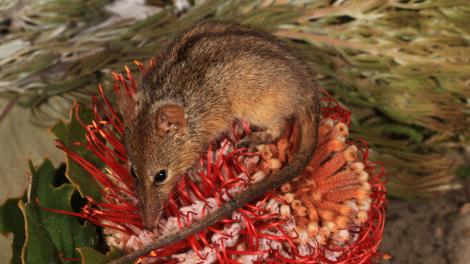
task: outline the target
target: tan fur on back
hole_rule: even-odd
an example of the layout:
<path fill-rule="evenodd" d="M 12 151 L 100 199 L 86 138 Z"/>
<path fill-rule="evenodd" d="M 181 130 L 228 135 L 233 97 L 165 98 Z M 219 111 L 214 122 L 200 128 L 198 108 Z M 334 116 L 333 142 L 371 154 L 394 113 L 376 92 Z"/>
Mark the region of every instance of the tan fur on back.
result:
<path fill-rule="evenodd" d="M 222 132 L 226 130 L 235 119 L 241 119 L 263 129 L 274 138 L 280 135 L 285 120 L 290 117 L 303 117 L 315 110 L 318 103 L 317 89 L 314 75 L 305 62 L 284 42 L 268 34 L 236 24 L 217 22 L 205 22 L 197 25 L 183 33 L 156 56 L 157 66 L 140 84 L 139 105 L 135 118 L 130 123 L 126 137 L 130 160 L 139 178 L 138 190 L 143 203 L 155 203 L 160 204 L 167 198 L 179 176 L 192 166 L 197 158 L 207 149 L 209 143 Z M 155 127 L 155 115 L 164 105 L 178 105 L 184 110 L 184 127 L 159 137 Z M 155 186 L 152 180 L 154 174 L 161 169 L 168 170 L 168 179 L 163 185 Z"/>

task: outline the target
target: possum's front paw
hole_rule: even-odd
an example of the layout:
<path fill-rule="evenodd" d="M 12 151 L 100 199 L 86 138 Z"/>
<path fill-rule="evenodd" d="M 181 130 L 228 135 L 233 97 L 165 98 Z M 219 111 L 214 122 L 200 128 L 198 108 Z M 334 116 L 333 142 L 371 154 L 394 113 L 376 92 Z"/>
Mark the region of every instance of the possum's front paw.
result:
<path fill-rule="evenodd" d="M 254 149 L 257 145 L 264 144 L 273 143 L 274 139 L 270 133 L 260 131 L 258 132 L 254 132 L 246 136 L 237 143 L 236 147 L 239 148 L 252 148 Z"/>

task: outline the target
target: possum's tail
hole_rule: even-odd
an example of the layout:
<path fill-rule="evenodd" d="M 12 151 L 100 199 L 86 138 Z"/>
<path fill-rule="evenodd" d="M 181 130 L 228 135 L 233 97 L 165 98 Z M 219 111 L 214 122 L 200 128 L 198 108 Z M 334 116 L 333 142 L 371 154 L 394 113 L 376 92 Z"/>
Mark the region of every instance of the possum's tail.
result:
<path fill-rule="evenodd" d="M 137 251 L 120 258 L 111 262 L 113 264 L 122 264 L 148 253 L 155 249 L 177 242 L 191 235 L 201 231 L 230 215 L 236 210 L 253 201 L 268 192 L 279 187 L 283 184 L 292 180 L 296 177 L 301 174 L 311 159 L 315 151 L 317 143 L 317 134 L 320 116 L 319 111 L 319 103 L 315 102 L 311 109 L 306 109 L 298 113 L 297 120 L 301 129 L 301 137 L 299 150 L 293 161 L 272 175 L 250 186 L 232 200 L 224 203 L 217 209 L 202 219 L 181 230 L 160 237 L 157 241 L 146 246 Z"/>
<path fill-rule="evenodd" d="M 297 114 L 296 120 L 300 128 L 300 142 L 296 156 L 291 162 L 270 176 L 268 177 L 273 179 L 272 184 L 277 187 L 292 180 L 303 172 L 313 156 L 317 146 L 318 138 L 318 130 L 320 118 L 318 103 L 314 103 L 316 105 Z"/>

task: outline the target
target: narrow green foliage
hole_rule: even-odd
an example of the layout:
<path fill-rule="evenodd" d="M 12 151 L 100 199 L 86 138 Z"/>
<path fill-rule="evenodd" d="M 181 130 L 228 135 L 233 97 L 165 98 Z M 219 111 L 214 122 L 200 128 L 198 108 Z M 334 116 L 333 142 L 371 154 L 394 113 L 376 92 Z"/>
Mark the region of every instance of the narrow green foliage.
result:
<path fill-rule="evenodd" d="M 470 165 L 462 165 L 458 167 L 457 167 L 456 171 L 456 175 L 459 177 L 464 178 L 469 178 L 470 176 Z"/>

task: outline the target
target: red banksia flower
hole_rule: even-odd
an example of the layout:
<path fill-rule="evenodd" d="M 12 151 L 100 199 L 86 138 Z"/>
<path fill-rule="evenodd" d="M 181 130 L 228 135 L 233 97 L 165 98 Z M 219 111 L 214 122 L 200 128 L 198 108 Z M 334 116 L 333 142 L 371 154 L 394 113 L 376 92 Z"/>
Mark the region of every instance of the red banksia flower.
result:
<path fill-rule="evenodd" d="M 376 259 L 384 224 L 384 203 L 386 192 L 382 181 L 383 173 L 381 165 L 368 161 L 368 147 L 365 141 L 352 141 L 348 139 L 349 114 L 324 92 L 322 104 L 322 119 L 320 124 L 317 150 L 305 171 L 294 180 L 269 193 L 257 201 L 246 205 L 215 225 L 172 245 L 157 249 L 147 256 L 136 261 L 144 263 L 326 263 L 363 263 L 372 262 Z M 105 170 L 99 169 L 61 143 L 56 143 L 68 156 L 82 166 L 99 184 L 103 198 L 99 203 L 90 198 L 79 214 L 63 212 L 84 218 L 103 228 L 108 245 L 128 251 L 134 251 L 164 235 L 182 229 L 216 209 L 219 205 L 228 201 L 253 183 L 270 176 L 272 172 L 286 165 L 295 156 L 299 134 L 297 124 L 290 124 L 282 138 L 274 144 L 257 145 L 254 151 L 236 148 L 236 143 L 252 130 L 248 124 L 241 122 L 234 123 L 224 136 L 212 144 L 207 152 L 187 175 L 182 178 L 165 207 L 159 226 L 153 232 L 143 229 L 140 211 L 132 177 L 129 172 L 126 150 L 122 141 L 125 130 L 117 111 L 100 86 L 93 102 L 94 120 L 89 124 L 81 123 L 86 131 L 86 142 L 75 143 L 93 152 L 105 165 Z M 130 96 L 136 92 L 136 82 L 128 68 L 125 75 L 114 73 L 114 92 L 120 96 Z M 146 67 L 136 62 L 142 74 L 146 74 L 146 69 L 157 66 L 152 59 Z"/>

